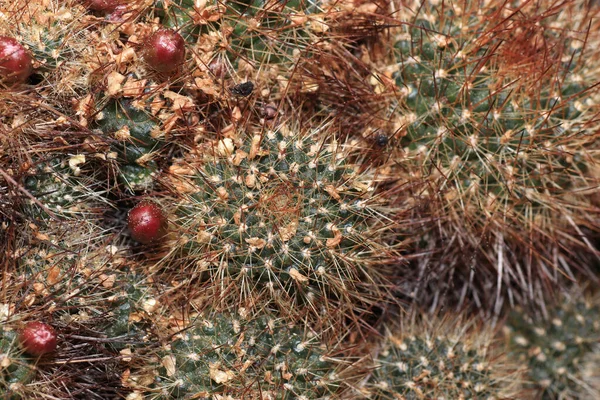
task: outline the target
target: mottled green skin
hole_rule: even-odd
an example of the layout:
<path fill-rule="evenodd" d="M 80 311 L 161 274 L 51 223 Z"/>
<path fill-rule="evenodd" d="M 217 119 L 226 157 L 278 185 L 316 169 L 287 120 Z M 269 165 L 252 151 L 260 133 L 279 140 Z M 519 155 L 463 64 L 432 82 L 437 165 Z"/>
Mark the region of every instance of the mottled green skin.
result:
<path fill-rule="evenodd" d="M 193 328 L 182 333 L 182 337 L 171 344 L 169 351 L 163 353 L 163 366 L 170 357 L 175 363 L 173 371 L 169 374 L 167 368 L 161 367 L 156 381 L 157 393 L 155 398 L 167 399 L 178 398 L 196 398 L 202 394 L 208 397 L 218 394 L 225 394 L 238 398 L 256 398 L 269 394 L 275 399 L 312 399 L 321 398 L 335 390 L 335 363 L 328 361 L 324 358 L 325 349 L 318 344 L 318 339 L 304 333 L 301 328 L 287 326 L 276 320 L 262 317 L 246 321 L 227 314 L 215 314 L 207 318 L 196 321 Z M 217 371 L 231 374 L 229 378 L 219 379 Z"/>
<path fill-rule="evenodd" d="M 98 189 L 98 185 L 88 173 L 82 171 L 77 177 L 74 171 L 69 165 L 69 157 L 60 155 L 47 161 L 39 162 L 33 172 L 24 179 L 24 187 L 43 205 L 56 216 L 70 218 L 88 212 L 93 208 L 94 202 L 90 200 L 91 192 Z M 31 200 L 27 199 L 26 214 L 35 219 L 42 219 L 47 221 L 49 217 L 45 210 Z M 87 166 L 79 165 L 82 169 L 86 170 Z"/>
<path fill-rule="evenodd" d="M 493 369 L 493 360 L 484 346 L 468 348 L 462 340 L 441 336 L 434 338 L 428 338 L 416 336 L 400 338 L 387 338 L 375 362 L 375 368 L 367 386 L 372 399 L 393 399 L 400 398 L 408 400 L 429 399 L 477 399 L 500 398 L 504 389 L 503 384 L 497 381 Z"/>
<path fill-rule="evenodd" d="M 35 367 L 32 359 L 24 354 L 19 345 L 17 336 L 17 331 L 4 329 L 0 326 L 0 394 L 4 400 L 22 399 L 23 387 L 20 385 L 25 385 L 31 382 L 34 378 L 36 374 Z M 10 364 L 3 367 L 3 363 Z M 5 324 L 1 320 L 1 324 Z"/>
<path fill-rule="evenodd" d="M 208 269 L 216 280 L 224 276 L 240 282 L 251 280 L 250 288 L 256 293 L 263 289 L 283 289 L 301 303 L 305 299 L 312 302 L 326 296 L 338 300 L 350 298 L 368 302 L 377 292 L 383 266 L 379 264 L 387 260 L 393 250 L 386 246 L 382 237 L 385 228 L 376 228 L 383 219 L 378 213 L 372 194 L 374 184 L 366 173 L 362 175 L 347 163 L 348 154 L 333 142 L 317 143 L 311 134 L 299 137 L 277 130 L 266 133 L 260 141 L 260 150 L 254 159 L 242 158 L 244 154 L 251 154 L 252 138 L 246 137 L 230 157 L 210 158 L 199 169 L 195 177 L 196 191 L 173 213 L 178 215 L 179 232 L 184 232 L 187 251 L 198 261 L 206 261 Z M 374 286 L 363 290 L 362 284 Z"/>
<path fill-rule="evenodd" d="M 569 398 L 581 398 L 586 392 L 586 382 L 581 372 L 581 368 L 586 357 L 600 340 L 600 307 L 596 304 L 587 303 L 582 300 L 574 300 L 549 310 L 550 315 L 548 321 L 540 318 L 530 318 L 521 310 L 513 312 L 508 321 L 509 344 L 514 358 L 529 367 L 528 374 L 529 386 L 535 388 L 540 394 L 542 399 Z"/>
<path fill-rule="evenodd" d="M 483 24 L 478 17 L 458 17 L 453 15 L 452 6 L 442 10 L 432 6 L 429 12 L 438 19 L 433 23 L 417 17 L 410 25 L 403 25 L 394 45 L 396 62 L 394 77 L 399 96 L 394 113 L 405 118 L 400 143 L 409 152 L 405 153 L 411 170 L 415 170 L 441 193 L 456 192 L 456 197 L 477 208 L 487 208 L 489 201 L 497 209 L 502 209 L 519 220 L 527 209 L 537 213 L 548 213 L 548 204 L 538 199 L 565 195 L 582 181 L 587 165 L 584 159 L 585 149 L 568 147 L 577 140 L 584 140 L 587 134 L 582 128 L 580 118 L 587 107 L 584 101 L 590 96 L 583 91 L 594 82 L 584 82 L 570 63 L 576 63 L 569 57 L 561 62 L 557 75 L 547 74 L 536 83 L 523 85 L 527 77 L 504 76 L 498 71 L 502 56 L 495 54 L 498 42 L 491 40 L 485 45 L 475 43 L 492 24 Z M 467 224 L 486 226 L 485 213 L 475 211 L 475 215 L 467 217 Z M 573 42 L 563 39 L 566 46 L 564 55 L 579 60 L 581 49 L 568 47 Z M 450 200 L 440 206 L 450 209 L 466 206 Z M 556 31 L 549 29 L 545 33 L 550 36 L 557 35 Z M 551 81 L 551 76 L 560 76 L 560 82 Z M 467 25 L 461 30 L 460 23 Z"/>
<path fill-rule="evenodd" d="M 148 107 L 143 108 L 143 101 L 141 106 L 132 104 L 132 99 L 121 98 L 116 100 L 110 100 L 102 110 L 102 117 L 97 123 L 98 128 L 113 141 L 113 148 L 119 153 L 119 159 L 121 179 L 130 190 L 141 190 L 150 189 L 153 184 L 152 174 L 156 169 L 156 162 L 150 161 L 141 163 L 137 161 L 142 157 L 160 150 L 165 143 L 159 139 L 152 136 L 157 133 L 157 120 L 152 116 Z M 125 139 L 114 138 L 115 133 L 125 127 L 129 129 L 129 138 Z"/>

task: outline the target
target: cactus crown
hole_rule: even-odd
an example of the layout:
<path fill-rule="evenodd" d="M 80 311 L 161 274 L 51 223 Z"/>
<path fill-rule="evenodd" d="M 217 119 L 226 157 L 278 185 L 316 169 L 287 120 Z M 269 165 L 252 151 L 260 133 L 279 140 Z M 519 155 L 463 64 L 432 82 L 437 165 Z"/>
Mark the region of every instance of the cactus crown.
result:
<path fill-rule="evenodd" d="M 199 318 L 189 329 L 181 333 L 162 355 L 155 385 L 156 398 L 179 398 L 194 395 L 210 396 L 216 394 L 254 398 L 288 399 L 295 398 L 321 398 L 333 392 L 339 384 L 336 369 L 340 366 L 326 356 L 327 348 L 319 343 L 319 337 L 298 327 L 287 325 L 276 319 L 263 315 L 258 317 L 244 318 L 226 313 L 213 313 L 208 316 Z"/>
<path fill-rule="evenodd" d="M 507 57 L 508 45 L 516 46 L 514 37 L 508 44 L 500 44 L 501 35 L 493 25 L 494 16 L 508 10 L 501 10 L 480 15 L 449 5 L 443 9 L 437 7 L 425 8 L 408 20 L 412 23 L 404 25 L 396 37 L 395 48 L 397 60 L 395 78 L 399 94 L 396 112 L 400 117 L 402 130 L 401 142 L 408 151 L 405 156 L 408 162 L 421 166 L 414 171 L 423 177 L 429 173 L 438 178 L 439 188 L 446 200 L 441 204 L 450 211 L 463 207 L 461 214 L 467 217 L 466 223 L 486 225 L 486 220 L 480 215 L 472 216 L 469 211 L 483 210 L 484 216 L 500 215 L 516 223 L 527 224 L 534 215 L 541 213 L 548 216 L 557 205 L 551 204 L 574 188 L 586 186 L 584 175 L 591 154 L 582 143 L 591 140 L 583 115 L 596 104 L 586 89 L 594 82 L 587 82 L 583 74 L 584 38 L 574 32 L 567 32 L 551 29 L 551 16 L 541 15 L 538 22 L 547 28 L 539 39 L 544 49 L 527 48 L 541 58 L 540 63 L 549 67 L 542 74 L 522 72 L 533 59 L 519 60 L 521 71 Z M 513 20 L 512 25 L 518 26 L 521 21 Z M 533 31 L 532 42 L 538 33 Z"/>
<path fill-rule="evenodd" d="M 517 368 L 508 362 L 494 342 L 492 329 L 478 329 L 474 324 L 460 317 L 444 318 L 433 317 L 429 322 L 413 322 L 401 327 L 390 327 L 377 353 L 373 373 L 364 391 L 377 399 L 398 398 L 414 399 L 425 398 L 465 399 L 470 398 L 508 398 L 514 395 L 519 376 Z M 507 379 L 513 380 L 511 384 L 507 384 Z"/>
<path fill-rule="evenodd" d="M 235 284 L 244 294 L 249 289 L 255 293 L 266 292 L 268 296 L 289 305 L 315 307 L 319 313 L 327 298 L 344 306 L 351 306 L 351 301 L 375 302 L 379 300 L 384 281 L 380 267 L 388 263 L 396 253 L 394 249 L 385 245 L 385 236 L 392 224 L 385 220 L 383 202 L 373 193 L 377 184 L 370 172 L 360 170 L 348 160 L 353 155 L 352 144 L 343 145 L 334 139 L 316 140 L 317 132 L 301 134 L 283 124 L 273 129 L 220 140 L 203 160 L 173 169 L 180 172 L 181 182 L 174 185 L 186 193 L 186 201 L 181 203 L 173 213 L 179 216 L 178 221 L 187 253 L 200 267 L 199 271 L 209 270 L 213 279 L 224 279 Z"/>
<path fill-rule="evenodd" d="M 560 303 L 548 310 L 549 314 L 548 318 L 532 318 L 520 310 L 512 312 L 507 324 L 506 331 L 512 351 L 518 360 L 529 365 L 528 375 L 532 386 L 541 392 L 544 399 L 578 397 L 590 389 L 584 383 L 583 361 L 590 356 L 600 339 L 600 322 L 598 318 L 600 310 L 597 299 L 591 298 L 585 300 L 575 296 L 571 298 L 563 296 Z"/>

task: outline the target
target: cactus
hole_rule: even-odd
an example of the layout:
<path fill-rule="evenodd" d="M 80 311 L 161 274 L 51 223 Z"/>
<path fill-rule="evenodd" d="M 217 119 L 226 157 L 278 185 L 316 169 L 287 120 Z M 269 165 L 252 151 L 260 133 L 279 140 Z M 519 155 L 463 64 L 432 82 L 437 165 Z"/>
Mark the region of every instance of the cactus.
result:
<path fill-rule="evenodd" d="M 84 153 L 71 156 L 58 155 L 40 160 L 24 179 L 24 186 L 35 199 L 27 199 L 27 214 L 35 220 L 41 219 L 47 221 L 49 211 L 54 217 L 71 218 L 86 216 L 92 218 L 93 214 L 97 213 L 96 209 L 101 201 L 103 194 L 99 183 L 90 171 L 92 167 L 86 164 L 86 157 Z"/>
<path fill-rule="evenodd" d="M 60 100 L 62 106 L 66 105 L 74 93 L 81 92 L 86 85 L 91 70 L 85 67 L 84 58 L 92 53 L 94 47 L 89 44 L 95 39 L 90 31 L 80 27 L 87 23 L 84 19 L 85 8 L 76 1 L 70 0 L 62 3 L 35 1 L 30 1 L 25 4 L 6 1 L 0 2 L 0 7 L 5 17 L 0 20 L 0 32 L 16 36 L 21 43 L 26 47 L 33 56 L 34 66 L 43 82 L 38 86 L 38 90 L 45 93 L 45 101 L 51 103 L 56 100 Z"/>
<path fill-rule="evenodd" d="M 585 298 L 578 292 L 560 297 L 555 305 L 547 311 L 547 317 L 529 315 L 522 309 L 513 310 L 507 322 L 505 331 L 512 354 L 516 361 L 528 365 L 528 380 L 537 398 L 547 399 L 564 398 L 581 398 L 586 397 L 597 398 L 600 392 L 593 387 L 594 370 L 598 371 L 597 355 L 594 351 L 600 339 L 600 324 L 598 317 L 600 306 L 596 297 Z"/>
<path fill-rule="evenodd" d="M 191 0 L 176 0 L 166 7 L 166 3 L 159 3 L 158 14 L 165 26 L 178 30 L 197 51 L 195 62 L 199 69 L 208 72 L 220 80 L 224 78 L 238 84 L 248 80 L 257 81 L 261 96 L 276 97 L 278 93 L 290 90 L 312 94 L 320 89 L 315 77 L 308 77 L 304 70 L 310 59 L 320 52 L 321 47 L 333 47 L 344 39 L 341 35 L 334 41 L 322 34 L 329 30 L 332 24 L 327 19 L 329 15 L 340 17 L 337 4 L 328 5 L 324 12 L 320 1 L 260 1 L 207 2 L 199 4 Z M 214 93 L 221 93 L 221 85 L 208 89 L 204 80 L 196 84 L 198 90 Z"/>
<path fill-rule="evenodd" d="M 120 178 L 128 188 L 134 191 L 151 189 L 154 183 L 153 176 L 157 167 L 156 162 L 152 159 L 165 143 L 160 139 L 164 134 L 160 131 L 160 127 L 150 109 L 151 100 L 145 101 L 141 99 L 120 98 L 109 100 L 96 117 L 97 126 L 107 137 L 114 140 L 112 147 L 117 150 L 120 167 Z"/>
<path fill-rule="evenodd" d="M 19 345 L 17 337 L 17 331 L 7 323 L 5 314 L 4 316 L 0 316 L 2 324 L 0 328 L 0 391 L 7 400 L 19 399 L 25 391 L 25 386 L 33 380 L 36 374 L 34 362 L 35 358 L 25 355 Z M 0 307 L 7 307 L 3 303 Z"/>
<path fill-rule="evenodd" d="M 393 223 L 386 217 L 391 211 L 385 206 L 385 193 L 375 194 L 378 183 L 370 170 L 362 170 L 350 160 L 357 155 L 356 143 L 338 143 L 335 138 L 325 139 L 327 126 L 301 134 L 296 127 L 283 124 L 263 133 L 240 133 L 239 137 L 222 139 L 205 147 L 203 160 L 189 159 L 172 168 L 173 178 L 169 184 L 185 194 L 184 200 L 169 212 L 174 218 L 174 231 L 180 232 L 175 248 L 170 251 L 170 260 L 178 265 L 192 264 L 199 278 L 208 271 L 213 285 L 237 287 L 229 294 L 245 298 L 263 294 L 283 307 L 286 312 L 304 312 L 319 313 L 336 303 L 341 313 L 364 306 L 371 307 L 382 299 L 386 290 L 386 265 L 400 260 L 397 245 L 391 244 Z M 190 278 L 190 269 L 184 272 Z"/>
<path fill-rule="evenodd" d="M 470 320 L 463 316 L 450 314 L 445 316 L 437 315 L 432 318 L 423 316 L 411 321 L 407 320 L 395 325 L 389 325 L 384 338 L 376 349 L 373 370 L 362 388 L 362 394 L 373 399 L 469 399 L 518 398 L 520 392 L 519 381 L 520 372 L 516 364 L 511 364 L 494 338 L 493 329 L 479 327 L 474 319 Z"/>
<path fill-rule="evenodd" d="M 382 1 L 51 0 L 0 0 L 0 32 L 4 70 L 0 93 L 0 397 L 12 399 L 125 398 L 129 400 L 183 398 L 408 398 L 508 398 L 599 397 L 597 326 L 591 309 L 564 306 L 556 318 L 510 337 L 510 355 L 468 311 L 503 319 L 510 305 L 525 303 L 569 280 L 598 277 L 592 260 L 598 243 L 598 60 L 597 6 L 573 0 L 455 2 L 408 0 Z M 433 305 L 459 303 L 460 315 L 431 317 L 422 311 L 393 322 L 389 318 L 407 298 Z M 51 342 L 37 342 L 35 332 L 20 333 L 34 321 L 51 325 Z M 379 344 L 367 336 L 383 326 L 388 330 Z M 523 387 L 519 367 L 528 367 L 528 382 Z M 404 260 L 413 260 L 420 268 L 407 267 Z M 530 352 L 520 351 L 526 339 Z"/>
<path fill-rule="evenodd" d="M 248 316 L 242 312 L 238 315 L 226 313 L 213 313 L 204 317 L 200 315 L 192 326 L 178 334 L 173 342 L 166 346 L 155 359 L 157 375 L 153 387 L 146 390 L 146 399 L 167 399 L 223 396 L 284 399 L 299 398 L 324 398 L 335 393 L 340 383 L 337 375 L 341 365 L 339 361 L 328 357 L 327 347 L 319 342 L 319 336 L 296 325 L 289 325 L 268 315 Z"/>
<path fill-rule="evenodd" d="M 0 305 L 6 308 L 8 316 L 16 322 L 6 326 L 16 328 L 23 324 L 18 322 L 41 318 L 51 320 L 60 337 L 58 348 L 51 358 L 39 364 L 27 378 L 15 393 L 24 399 L 51 397 L 68 399 L 76 392 L 83 396 L 96 395 L 110 397 L 127 392 L 119 382 L 129 362 L 136 362 L 136 349 L 147 346 L 152 340 L 151 324 L 147 322 L 150 315 L 158 318 L 160 308 L 148 283 L 148 275 L 126 271 L 127 260 L 115 245 L 101 246 L 107 239 L 101 235 L 90 238 L 89 234 L 98 235 L 89 224 L 82 227 L 67 219 L 61 232 L 55 225 L 23 233 L 31 242 L 22 244 L 10 258 L 17 261 L 2 281 L 5 290 L 0 298 Z M 16 371 L 24 376 L 24 367 Z M 27 356 L 23 362 L 35 359 Z"/>
<path fill-rule="evenodd" d="M 413 6 L 400 6 L 397 21 L 408 21 L 395 30 L 392 37 L 394 62 L 386 71 L 394 79 L 393 121 L 399 146 L 394 156 L 405 177 L 419 186 L 414 190 L 433 223 L 419 233 L 421 245 L 431 249 L 440 249 L 441 265 L 458 264 L 457 268 L 448 268 L 466 281 L 473 272 L 477 283 L 490 284 L 497 281 L 519 298 L 532 296 L 530 279 L 524 277 L 526 267 L 537 286 L 539 279 L 559 281 L 558 266 L 548 269 L 546 264 L 557 262 L 556 253 L 571 260 L 571 268 L 585 271 L 585 255 L 592 255 L 596 250 L 590 246 L 591 235 L 581 238 L 582 229 L 598 229 L 598 208 L 589 196 L 598 179 L 589 173 L 598 156 L 595 115 L 597 111 L 596 70 L 585 61 L 595 57 L 594 47 L 598 37 L 566 27 L 586 25 L 588 21 L 576 2 L 563 10 L 525 5 L 516 12 L 508 3 L 491 1 L 481 8 L 475 3 L 462 4 L 430 3 Z M 480 287 L 468 286 L 479 297 L 486 297 Z M 442 246 L 448 240 L 456 241 L 458 245 Z M 442 283 L 447 275 L 435 274 Z M 576 273 L 567 267 L 564 272 L 571 275 Z"/>

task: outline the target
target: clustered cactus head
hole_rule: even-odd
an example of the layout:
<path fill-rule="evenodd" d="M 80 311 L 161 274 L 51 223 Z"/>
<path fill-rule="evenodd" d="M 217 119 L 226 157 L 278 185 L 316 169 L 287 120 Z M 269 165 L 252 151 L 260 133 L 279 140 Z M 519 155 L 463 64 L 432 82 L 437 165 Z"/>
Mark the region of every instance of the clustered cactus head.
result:
<path fill-rule="evenodd" d="M 287 312 L 332 313 L 344 314 L 354 307 L 371 307 L 384 299 L 387 289 L 389 264 L 401 262 L 397 244 L 392 243 L 394 225 L 385 194 L 377 192 L 379 181 L 373 170 L 360 168 L 360 147 L 357 142 L 338 142 L 333 134 L 327 134 L 328 125 L 303 131 L 296 126 L 284 122 L 272 128 L 242 131 L 204 146 L 171 168 L 172 175 L 168 186 L 185 195 L 168 213 L 174 217 L 174 230 L 180 233 L 175 245 L 169 245 L 171 265 L 191 265 L 182 271 L 187 277 L 207 275 L 214 286 L 228 288 L 222 295 L 230 300 L 251 298 L 260 295 L 280 306 Z"/>
<path fill-rule="evenodd" d="M 6 355 L 0 375 L 0 393 L 14 393 L 17 399 L 30 399 L 47 397 L 62 398 L 73 398 L 73 393 L 80 393 L 82 397 L 112 398 L 126 392 L 120 381 L 129 363 L 137 359 L 136 348 L 151 342 L 153 337 L 149 315 L 158 316 L 161 311 L 145 274 L 130 271 L 130 256 L 126 256 L 124 246 L 114 243 L 88 220 L 86 224 L 66 219 L 60 221 L 61 229 L 52 224 L 45 223 L 38 227 L 30 226 L 19 238 L 29 240 L 20 244 L 6 259 L 9 272 L 0 276 L 0 322 L 4 337 L 0 339 L 8 347 L 0 349 L 0 354 Z"/>
<path fill-rule="evenodd" d="M 598 318 L 600 307 L 597 296 L 585 296 L 578 290 L 568 295 L 560 296 L 548 309 L 545 316 L 530 314 L 521 309 L 514 310 L 508 320 L 505 332 L 513 358 L 529 367 L 527 376 L 528 386 L 532 388 L 532 396 L 545 399 L 560 398 L 597 398 L 600 393 L 598 389 L 598 343 L 600 343 L 600 322 Z"/>
<path fill-rule="evenodd" d="M 0 87 L 0 158 L 0 397 L 10 399 L 163 399 L 180 398 L 249 399 L 461 398 L 599 397 L 597 300 L 583 308 L 566 301 L 550 319 L 511 319 L 507 348 L 469 314 L 470 300 L 501 320 L 512 303 L 525 303 L 561 281 L 598 273 L 590 262 L 598 245 L 598 88 L 598 9 L 577 0 L 455 2 L 441 1 L 354 1 L 52 0 L 0 0 Z M 421 306 L 456 306 L 456 316 L 438 317 L 420 311 L 390 322 L 408 296 Z M 526 392 L 520 380 L 520 368 L 528 371 Z M 385 329 L 379 343 L 367 334 Z"/>
<path fill-rule="evenodd" d="M 450 292 L 467 291 L 486 304 L 487 291 L 495 297 L 489 299 L 501 306 L 505 292 L 518 297 L 531 298 L 541 283 L 560 281 L 563 274 L 589 273 L 586 257 L 598 251 L 590 244 L 598 227 L 598 205 L 590 196 L 598 185 L 598 177 L 591 173 L 599 156 L 597 128 L 599 69 L 589 60 L 597 60 L 598 36 L 594 27 L 588 32 L 588 25 L 597 23 L 580 3 L 570 2 L 561 6 L 552 1 L 539 3 L 491 1 L 484 3 L 417 2 L 398 3 L 394 19 L 398 25 L 389 35 L 389 49 L 393 57 L 381 71 L 380 91 L 391 94 L 393 104 L 389 113 L 395 133 L 392 160 L 396 163 L 402 187 L 412 187 L 413 201 L 425 221 L 416 241 L 422 247 L 435 253 L 435 262 L 445 268 L 429 275 L 429 257 L 422 259 L 421 269 L 415 269 L 420 277 L 432 275 L 438 288 L 449 282 L 453 285 L 442 289 Z M 483 289 L 480 284 L 494 288 L 498 290 Z"/>
<path fill-rule="evenodd" d="M 275 317 L 265 314 L 255 316 L 242 309 L 237 313 L 210 313 L 194 318 L 191 325 L 174 337 L 172 342 L 166 344 L 153 357 L 149 357 L 145 367 L 131 373 L 129 384 L 141 395 L 150 399 L 167 399 L 222 396 L 226 398 L 271 398 L 275 399 L 298 398 L 326 398 L 339 391 L 342 383 L 339 377 L 344 363 L 328 354 L 331 350 L 321 339 L 318 334 L 309 330 L 302 324 L 287 324 Z M 144 387 L 135 382 L 143 382 L 145 376 L 154 376 L 153 382 Z"/>
<path fill-rule="evenodd" d="M 403 317 L 400 324 L 389 325 L 386 330 L 386 335 L 373 352 L 374 363 L 371 375 L 360 390 L 362 394 L 374 399 L 489 399 L 518 398 L 520 374 L 518 365 L 511 362 L 505 355 L 495 339 L 493 329 L 479 326 L 475 319 L 470 320 L 464 316 L 448 314 L 449 315 L 420 316 L 413 320 Z"/>

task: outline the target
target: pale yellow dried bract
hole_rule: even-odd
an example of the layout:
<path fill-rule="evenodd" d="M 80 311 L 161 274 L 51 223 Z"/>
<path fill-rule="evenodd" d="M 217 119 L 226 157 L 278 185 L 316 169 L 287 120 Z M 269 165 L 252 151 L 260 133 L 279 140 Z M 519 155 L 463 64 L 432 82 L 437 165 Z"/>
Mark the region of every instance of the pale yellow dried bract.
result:
<path fill-rule="evenodd" d="M 279 232 L 281 240 L 284 242 L 286 242 L 290 240 L 295 236 L 297 229 L 298 225 L 298 221 L 296 220 L 291 222 L 285 226 L 279 228 Z"/>
<path fill-rule="evenodd" d="M 6 355 L 4 354 L 0 354 L 0 367 L 5 368 L 9 367 L 11 364 L 12 363 L 10 358 Z"/>
<path fill-rule="evenodd" d="M 143 95 L 147 85 L 147 80 L 145 79 L 140 80 L 136 79 L 129 78 L 123 85 L 122 92 L 123 96 L 128 97 L 138 98 Z M 145 104 L 140 107 L 141 109 L 145 108 Z"/>
<path fill-rule="evenodd" d="M 337 188 L 332 185 L 328 185 L 323 189 L 335 199 L 339 201 L 341 198 L 339 194 L 338 193 Z"/>
<path fill-rule="evenodd" d="M 171 109 L 175 112 L 181 112 L 181 111 L 194 108 L 194 101 L 189 97 L 181 95 L 171 91 L 167 91 L 163 93 L 164 97 L 171 100 L 173 104 L 172 103 Z"/>
<path fill-rule="evenodd" d="M 220 140 L 217 144 L 217 154 L 221 157 L 227 157 L 234 153 L 233 152 L 235 148 L 235 146 L 232 139 L 228 138 L 227 138 Z"/>
<path fill-rule="evenodd" d="M 60 279 L 60 269 L 57 265 L 53 265 L 48 271 L 47 278 L 46 280 L 48 284 L 52 286 L 56 284 Z"/>
<path fill-rule="evenodd" d="M 254 188 L 256 184 L 256 175 L 253 173 L 249 173 L 251 174 L 247 174 L 244 179 L 245 185 L 249 188 Z"/>
<path fill-rule="evenodd" d="M 103 274 L 101 274 L 100 277 L 101 281 L 101 285 L 105 288 L 109 289 L 113 287 L 115 283 L 116 279 L 116 275 L 114 274 L 109 275 Z"/>
<path fill-rule="evenodd" d="M 260 148 L 261 136 L 259 135 L 254 135 L 252 139 L 250 151 L 248 157 L 249 160 L 253 160 L 257 155 L 259 152 Z"/>
<path fill-rule="evenodd" d="M 114 135 L 115 139 L 123 141 L 129 140 L 131 136 L 129 126 L 125 125 L 124 126 L 115 132 Z"/>
<path fill-rule="evenodd" d="M 233 160 L 232 163 L 235 166 L 239 166 L 243 160 L 247 157 L 248 157 L 248 153 L 238 149 L 236 152 Z"/>
<path fill-rule="evenodd" d="M 326 243 L 327 247 L 331 248 L 334 247 L 338 246 L 342 239 L 342 233 L 335 226 L 332 230 L 334 234 L 334 237 L 332 238 L 327 239 Z"/>
<path fill-rule="evenodd" d="M 309 278 L 301 274 L 297 269 L 293 268 L 291 268 L 289 272 L 289 274 L 292 278 L 298 282 L 303 283 L 308 282 Z"/>
<path fill-rule="evenodd" d="M 172 376 L 176 373 L 176 359 L 174 355 L 166 355 L 161 359 L 161 363 L 166 370 L 167 374 L 167 376 L 171 377 Z"/>
<path fill-rule="evenodd" d="M 259 249 L 261 249 L 265 246 L 267 242 L 263 239 L 256 237 L 252 237 L 254 238 L 245 239 L 245 241 L 246 243 Z"/>
<path fill-rule="evenodd" d="M 197 235 L 196 238 L 196 242 L 201 243 L 208 243 L 211 241 L 212 235 L 208 232 L 203 230 L 199 230 Z"/>
<path fill-rule="evenodd" d="M 220 370 L 216 364 L 209 364 L 209 372 L 210 378 L 218 384 L 225 383 L 235 378 L 235 375 L 233 371 L 226 371 Z"/>
<path fill-rule="evenodd" d="M 106 94 L 109 96 L 114 96 L 118 94 L 121 90 L 121 85 L 125 79 L 125 76 L 113 70 L 107 77 L 107 87 Z"/>

